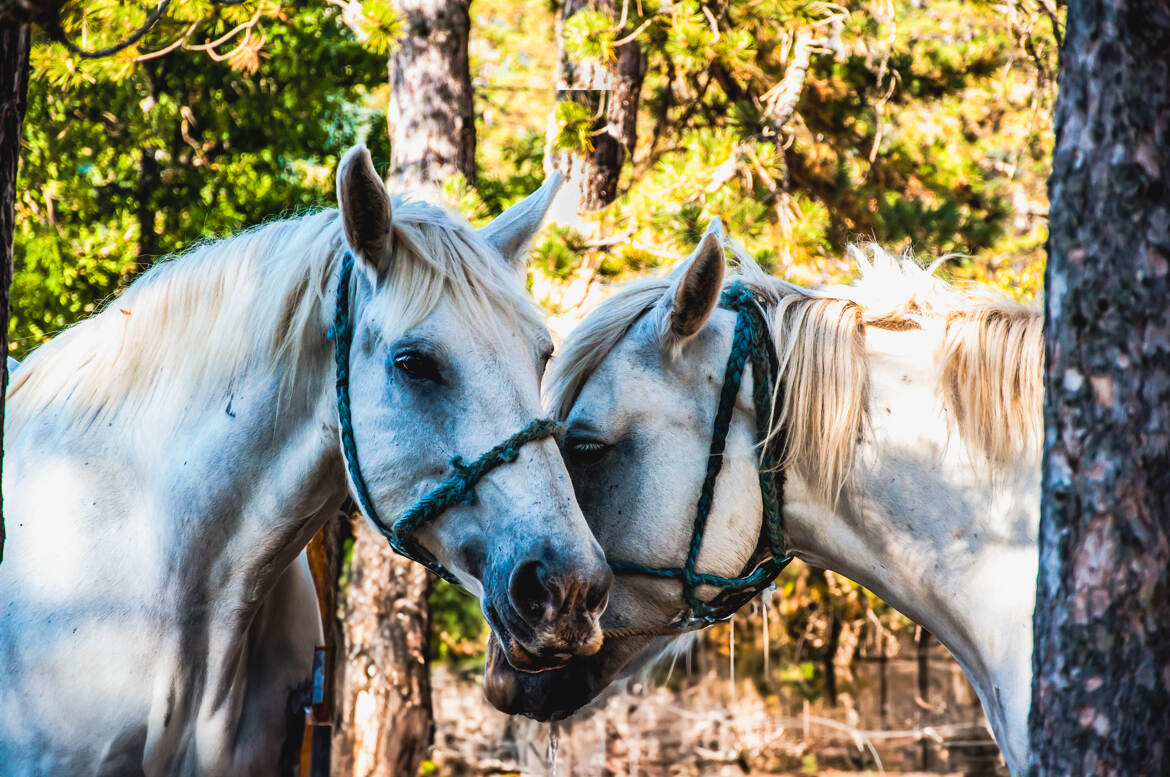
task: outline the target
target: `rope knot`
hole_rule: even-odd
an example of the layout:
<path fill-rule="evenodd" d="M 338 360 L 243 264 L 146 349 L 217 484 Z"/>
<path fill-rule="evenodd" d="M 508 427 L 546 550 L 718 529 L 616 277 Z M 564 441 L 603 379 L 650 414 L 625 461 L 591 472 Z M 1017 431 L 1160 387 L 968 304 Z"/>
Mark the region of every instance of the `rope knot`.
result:
<path fill-rule="evenodd" d="M 450 462 L 456 473 L 452 478 L 454 503 L 469 506 L 475 505 L 478 500 L 474 485 L 479 478 L 478 469 L 475 462 L 467 464 L 461 456 L 457 455 Z"/>

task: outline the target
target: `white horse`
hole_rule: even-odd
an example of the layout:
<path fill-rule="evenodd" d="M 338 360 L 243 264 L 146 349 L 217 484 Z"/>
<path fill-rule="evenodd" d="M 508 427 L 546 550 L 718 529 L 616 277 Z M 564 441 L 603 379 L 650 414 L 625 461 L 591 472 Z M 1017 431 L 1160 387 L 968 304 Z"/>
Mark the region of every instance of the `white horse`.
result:
<path fill-rule="evenodd" d="M 862 277 L 855 285 L 810 291 L 767 277 L 746 255 L 740 258 L 738 278 L 759 303 L 775 351 L 780 393 L 764 403 L 769 437 L 785 434 L 782 538 L 788 552 L 811 564 L 839 572 L 864 585 L 929 630 L 953 653 L 971 678 L 1013 774 L 1022 775 L 1026 764 L 1034 594 L 1036 584 L 1042 384 L 1042 318 L 1031 309 L 943 283 L 912 261 L 890 257 L 875 248 L 868 257 L 856 250 Z M 724 283 L 725 257 L 717 227 L 672 278 L 635 282 L 602 303 L 570 336 L 550 375 L 551 401 L 567 425 L 562 447 L 583 511 L 610 559 L 677 569 L 687 554 L 737 314 L 716 306 Z M 544 718 L 567 715 L 595 697 L 610 681 L 661 651 L 670 622 L 687 609 L 676 581 L 619 573 L 603 623 L 607 636 L 602 652 L 546 675 L 522 677 L 493 660 L 488 694 L 500 708 Z M 762 506 L 757 469 L 757 429 L 750 368 L 738 391 L 697 570 L 731 578 L 759 560 Z M 699 587 L 700 600 L 710 600 L 716 589 Z"/>
<path fill-rule="evenodd" d="M 9 537 L 0 579 L 0 772 L 7 777 L 39 775 L 274 775 L 294 772 L 301 721 L 292 720 L 321 634 L 316 599 L 302 549 L 347 496 L 347 463 L 379 516 L 392 519 L 447 477 L 454 455 L 477 456 L 515 432 L 541 411 L 539 385 L 551 343 L 523 282 L 524 256 L 557 185 L 553 181 L 479 232 L 436 206 L 390 199 L 363 146 L 346 155 L 337 173 L 340 209 L 262 226 L 154 267 L 100 313 L 42 346 L 18 369 L 8 396 L 3 494 Z M 488 621 L 513 658 L 528 670 L 557 665 L 571 653 L 595 650 L 602 640 L 597 623 L 611 575 L 576 503 L 557 447 L 547 435 L 513 451 L 515 462 L 488 473 L 460 504 L 418 529 L 422 549 L 480 597 Z M 337 300 L 348 303 L 353 343 L 347 366 L 354 450 L 341 451 L 332 329 Z M 339 274 L 348 264 L 353 278 L 338 296 Z"/>

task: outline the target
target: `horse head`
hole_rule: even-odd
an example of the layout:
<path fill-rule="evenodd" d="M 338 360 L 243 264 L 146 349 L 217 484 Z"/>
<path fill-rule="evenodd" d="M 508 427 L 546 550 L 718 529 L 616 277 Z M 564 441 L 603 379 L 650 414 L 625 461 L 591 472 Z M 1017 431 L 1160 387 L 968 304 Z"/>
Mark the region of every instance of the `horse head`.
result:
<path fill-rule="evenodd" d="M 551 340 L 524 287 L 525 256 L 559 183 L 556 178 L 477 232 L 434 206 L 391 200 L 365 149 L 359 146 L 341 161 L 337 183 L 341 217 L 350 252 L 337 283 L 332 337 L 345 343 L 337 358 L 341 434 L 351 488 L 366 513 L 399 549 L 478 595 L 485 616 L 512 667 L 529 673 L 563 665 L 571 656 L 595 653 L 603 640 L 598 624 L 612 576 L 573 496 L 571 483 L 551 434 L 555 425 L 541 420 L 540 381 L 552 350 Z"/>

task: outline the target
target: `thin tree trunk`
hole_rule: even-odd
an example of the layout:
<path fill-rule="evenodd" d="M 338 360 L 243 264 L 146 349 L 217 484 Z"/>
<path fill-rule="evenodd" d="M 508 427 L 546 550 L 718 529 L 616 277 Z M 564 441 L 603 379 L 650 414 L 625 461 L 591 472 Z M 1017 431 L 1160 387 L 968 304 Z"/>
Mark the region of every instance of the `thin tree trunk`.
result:
<path fill-rule="evenodd" d="M 8 382 L 7 366 L 9 297 L 13 267 L 14 213 L 18 167 L 23 120 L 25 116 L 29 65 L 30 31 L 29 25 L 6 20 L 0 22 L 0 242 L 3 248 L 3 255 L 0 264 L 0 304 L 3 310 L 3 372 L 0 381 L 0 431 L 3 427 L 4 403 Z M 3 559 L 5 536 L 3 514 L 2 491 L 0 491 L 0 563 Z M 0 467 L 2 467 L 3 442 L 0 434 Z"/>
<path fill-rule="evenodd" d="M 634 154 L 637 137 L 636 120 L 646 65 L 645 55 L 636 38 L 615 48 L 615 59 L 605 63 L 593 61 L 573 62 L 565 51 L 563 31 L 565 22 L 581 10 L 593 9 L 614 15 L 613 0 L 564 0 L 557 23 L 558 65 L 557 100 L 571 100 L 582 104 L 594 118 L 591 137 L 592 149 L 585 151 L 556 150 L 553 141 L 559 131 L 555 116 L 551 117 L 546 147 L 546 168 L 560 170 L 566 177 L 568 185 L 580 193 L 580 208 L 585 211 L 598 210 L 616 199 L 623 164 Z M 628 35 L 631 31 L 627 29 L 617 33 L 618 40 Z"/>
<path fill-rule="evenodd" d="M 920 625 L 917 631 L 916 642 L 917 695 L 920 707 L 926 710 L 930 708 L 930 675 L 929 652 L 932 634 Z M 920 768 L 924 771 L 929 771 L 933 769 L 932 742 L 929 737 L 923 737 L 920 742 Z"/>
<path fill-rule="evenodd" d="M 394 5 L 405 18 L 407 31 L 388 61 L 391 91 L 388 115 L 391 150 L 390 187 L 396 190 L 416 189 L 438 184 L 460 172 L 473 186 L 476 180 L 475 154 L 476 142 L 475 118 L 468 58 L 470 0 L 401 0 Z"/>
<path fill-rule="evenodd" d="M 824 649 L 823 668 L 824 666 L 826 696 L 830 707 L 836 707 L 838 702 L 838 694 L 835 658 L 839 645 L 842 626 L 841 620 L 835 612 L 830 614 L 830 621 L 829 634 Z"/>
<path fill-rule="evenodd" d="M 344 594 L 344 654 L 339 657 L 346 670 L 340 682 L 338 722 L 334 739 L 333 774 L 337 777 L 412 777 L 417 774 L 434 737 L 428 657 L 430 576 L 424 567 L 392 554 L 383 537 L 360 516 L 353 524 L 353 556 L 349 582 Z"/>
<path fill-rule="evenodd" d="M 1056 144 L 1050 185 L 1051 219 L 1047 276 L 1045 448 L 1040 535 L 1040 567 L 1035 618 L 1033 701 L 1030 720 L 1033 775 L 1170 775 L 1170 463 L 1170 4 L 1163 0 L 1071 0 L 1056 113 Z"/>
<path fill-rule="evenodd" d="M 155 221 L 157 213 L 153 199 L 161 187 L 161 169 L 156 157 L 158 151 L 151 142 L 143 143 L 139 153 L 138 179 L 135 192 L 136 204 L 136 218 L 139 229 L 135 274 L 140 275 L 152 267 L 157 257 L 158 249 L 158 238 Z M 161 96 L 160 84 L 167 58 L 155 58 L 140 63 L 139 68 L 149 87 L 152 103 L 157 103 Z M 177 158 L 172 139 L 171 159 Z M 171 135 L 180 135 L 177 125 Z M 178 139 L 182 142 L 181 134 Z"/>

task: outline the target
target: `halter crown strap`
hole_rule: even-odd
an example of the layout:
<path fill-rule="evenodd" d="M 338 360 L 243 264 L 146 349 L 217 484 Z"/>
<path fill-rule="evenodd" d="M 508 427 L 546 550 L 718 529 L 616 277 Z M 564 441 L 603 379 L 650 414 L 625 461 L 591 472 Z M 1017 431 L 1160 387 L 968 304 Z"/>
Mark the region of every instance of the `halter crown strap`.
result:
<path fill-rule="evenodd" d="M 768 428 L 778 365 L 766 323 L 757 301 L 749 289 L 738 280 L 725 290 L 719 306 L 737 313 L 732 347 L 727 362 L 707 460 L 705 476 L 697 503 L 691 540 L 684 566 L 677 568 L 660 568 L 634 562 L 610 561 L 614 571 L 679 580 L 689 609 L 668 628 L 673 632 L 697 629 L 728 618 L 770 584 L 793 559 L 786 551 L 783 534 L 782 500 L 784 475 L 779 463 L 787 444 L 783 429 L 770 441 Z M 743 574 L 732 578 L 698 572 L 696 567 L 713 501 L 715 486 L 722 467 L 727 435 L 745 369 L 749 361 L 752 367 L 757 441 L 760 445 L 758 469 L 763 508 L 760 544 Z M 721 593 L 709 602 L 699 600 L 697 590 L 702 585 L 722 589 Z"/>
<path fill-rule="evenodd" d="M 445 568 L 414 536 L 415 530 L 453 506 L 474 504 L 476 500 L 475 485 L 489 472 L 499 466 L 516 461 L 523 445 L 555 434 L 560 426 L 553 420 L 546 418 L 534 419 L 522 429 L 468 464 L 459 456 L 452 458 L 453 474 L 425 495 L 391 524 L 384 523 L 375 509 L 360 469 L 353 427 L 349 388 L 350 356 L 354 327 L 349 311 L 349 288 L 354 262 L 352 254 L 347 251 L 342 261 L 336 293 L 334 323 L 327 335 L 334 343 L 338 416 L 343 456 L 356 498 L 362 510 L 397 553 L 417 562 L 449 582 L 460 585 L 455 575 Z"/>

